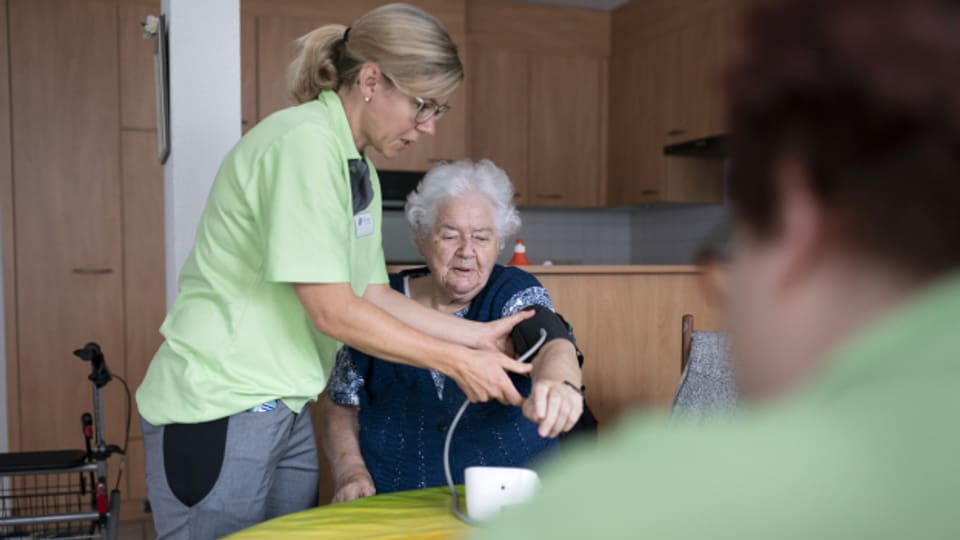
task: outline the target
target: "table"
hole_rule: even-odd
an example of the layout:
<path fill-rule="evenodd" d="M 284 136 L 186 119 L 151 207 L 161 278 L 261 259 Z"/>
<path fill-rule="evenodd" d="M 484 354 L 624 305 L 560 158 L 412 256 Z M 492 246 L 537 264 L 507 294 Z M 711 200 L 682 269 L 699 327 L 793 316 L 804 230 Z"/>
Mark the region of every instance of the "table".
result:
<path fill-rule="evenodd" d="M 452 515 L 449 487 L 438 487 L 377 495 L 339 504 L 323 506 L 270 520 L 226 537 L 230 540 L 299 539 L 395 539 L 412 538 L 430 540 L 462 539 L 471 528 Z M 458 485 L 462 511 L 464 502 L 463 487 Z"/>

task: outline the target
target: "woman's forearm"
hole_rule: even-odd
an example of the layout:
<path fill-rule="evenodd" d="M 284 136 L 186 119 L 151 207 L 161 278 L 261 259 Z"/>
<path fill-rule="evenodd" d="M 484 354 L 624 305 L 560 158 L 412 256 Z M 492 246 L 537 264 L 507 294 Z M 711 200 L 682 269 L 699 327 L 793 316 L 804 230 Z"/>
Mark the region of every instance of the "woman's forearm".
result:
<path fill-rule="evenodd" d="M 364 298 L 408 325 L 431 336 L 460 344 L 472 348 L 479 348 L 482 335 L 482 324 L 469 320 L 457 317 L 453 318 L 446 314 L 422 305 L 387 286 L 369 286 L 364 294 Z"/>

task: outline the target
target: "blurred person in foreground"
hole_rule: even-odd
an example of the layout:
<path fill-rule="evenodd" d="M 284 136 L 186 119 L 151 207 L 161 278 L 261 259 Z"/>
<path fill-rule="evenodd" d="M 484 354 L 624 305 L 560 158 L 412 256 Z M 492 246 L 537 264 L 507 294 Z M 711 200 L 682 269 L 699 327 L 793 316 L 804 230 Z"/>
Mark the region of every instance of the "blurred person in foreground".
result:
<path fill-rule="evenodd" d="M 955 499 L 960 480 L 960 432 L 954 426 L 960 403 L 960 20 L 960 3 L 954 0 L 793 0 L 756 6 L 747 21 L 747 53 L 728 78 L 733 138 L 730 189 L 736 245 L 728 300 L 739 382 L 753 404 L 739 418 L 721 425 L 666 427 L 663 419 L 636 419 L 623 426 L 597 450 L 556 462 L 543 478 L 543 493 L 528 507 L 514 510 L 478 537 L 487 538 L 849 538 L 960 538 Z"/>

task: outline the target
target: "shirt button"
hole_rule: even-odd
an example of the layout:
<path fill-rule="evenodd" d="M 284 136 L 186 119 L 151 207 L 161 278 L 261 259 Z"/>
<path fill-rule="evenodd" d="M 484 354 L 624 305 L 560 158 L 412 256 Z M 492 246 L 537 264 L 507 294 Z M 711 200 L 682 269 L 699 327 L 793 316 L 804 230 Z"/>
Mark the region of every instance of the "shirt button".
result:
<path fill-rule="evenodd" d="M 442 421 L 437 426 L 438 431 L 442 433 L 447 431 L 448 427 L 447 423 Z"/>

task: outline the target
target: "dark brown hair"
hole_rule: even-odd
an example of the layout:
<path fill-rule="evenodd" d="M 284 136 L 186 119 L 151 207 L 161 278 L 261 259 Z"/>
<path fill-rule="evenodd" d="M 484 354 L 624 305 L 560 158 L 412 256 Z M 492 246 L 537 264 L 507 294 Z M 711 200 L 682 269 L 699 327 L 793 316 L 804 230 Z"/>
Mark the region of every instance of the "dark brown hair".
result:
<path fill-rule="evenodd" d="M 960 3 L 956 0 L 787 0 L 757 5 L 745 22 L 746 54 L 728 76 L 729 105 L 733 133 L 728 189 L 736 220 L 762 237 L 776 235 L 779 222 L 778 190 L 770 172 L 778 156 L 789 155 L 802 159 L 810 173 L 811 187 L 841 245 L 915 273 L 932 274 L 960 266 Z"/>

